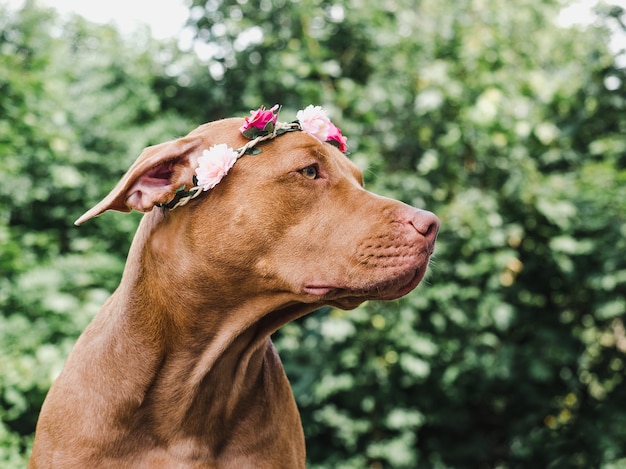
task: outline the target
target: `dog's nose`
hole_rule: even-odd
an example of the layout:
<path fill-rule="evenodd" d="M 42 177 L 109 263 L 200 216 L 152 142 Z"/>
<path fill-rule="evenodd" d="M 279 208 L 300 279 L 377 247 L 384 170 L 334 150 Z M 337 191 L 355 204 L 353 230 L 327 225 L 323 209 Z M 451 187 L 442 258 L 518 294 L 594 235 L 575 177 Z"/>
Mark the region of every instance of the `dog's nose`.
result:
<path fill-rule="evenodd" d="M 414 214 L 411 220 L 412 224 L 421 235 L 423 235 L 429 244 L 433 245 L 436 239 L 439 230 L 440 224 L 438 217 L 429 211 L 417 209 Z"/>

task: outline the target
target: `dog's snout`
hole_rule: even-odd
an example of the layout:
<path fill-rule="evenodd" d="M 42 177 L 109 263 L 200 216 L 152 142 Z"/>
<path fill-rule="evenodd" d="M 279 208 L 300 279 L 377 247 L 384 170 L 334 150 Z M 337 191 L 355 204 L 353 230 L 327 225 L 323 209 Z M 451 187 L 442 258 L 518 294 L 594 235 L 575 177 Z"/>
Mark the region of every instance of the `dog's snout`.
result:
<path fill-rule="evenodd" d="M 439 230 L 440 224 L 438 217 L 431 212 L 424 210 L 416 210 L 411 220 L 411 223 L 422 236 L 424 237 L 431 246 L 435 241 Z"/>

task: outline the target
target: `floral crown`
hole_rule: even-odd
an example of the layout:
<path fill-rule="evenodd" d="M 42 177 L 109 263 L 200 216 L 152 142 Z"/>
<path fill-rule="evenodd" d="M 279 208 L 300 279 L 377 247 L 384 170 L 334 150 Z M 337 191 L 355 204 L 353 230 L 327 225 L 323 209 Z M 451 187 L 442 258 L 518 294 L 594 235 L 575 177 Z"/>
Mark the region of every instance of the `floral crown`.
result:
<path fill-rule="evenodd" d="M 193 187 L 187 190 L 184 185 L 177 190 L 174 199 L 166 204 L 159 204 L 159 206 L 170 210 L 184 205 L 204 192 L 213 188 L 223 179 L 238 159 L 246 154 L 253 155 L 261 153 L 260 149 L 255 147 L 261 142 L 272 139 L 287 132 L 300 131 L 306 132 L 322 142 L 327 142 L 333 145 L 343 152 L 347 152 L 347 139 L 342 134 L 339 128 L 332 123 L 322 107 L 310 105 L 304 109 L 297 112 L 295 121 L 289 123 L 279 122 L 277 117 L 281 107 L 277 104 L 270 109 L 266 109 L 262 106 L 256 110 L 250 111 L 250 116 L 244 118 L 244 123 L 239 130 L 250 141 L 238 149 L 232 149 L 224 143 L 215 145 L 204 151 L 198 159 L 198 163 L 193 180 Z"/>

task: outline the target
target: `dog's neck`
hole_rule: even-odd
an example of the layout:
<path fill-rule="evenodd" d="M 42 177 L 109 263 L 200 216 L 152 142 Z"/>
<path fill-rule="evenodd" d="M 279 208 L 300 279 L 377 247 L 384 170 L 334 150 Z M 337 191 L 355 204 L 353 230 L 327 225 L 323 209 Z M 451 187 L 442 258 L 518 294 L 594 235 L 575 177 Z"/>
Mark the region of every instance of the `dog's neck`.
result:
<path fill-rule="evenodd" d="M 172 433 L 176 429 L 199 427 L 194 431 L 206 431 L 207 416 L 219 426 L 229 427 L 255 396 L 251 396 L 272 383 L 260 388 L 258 382 L 268 380 L 268 368 L 280 364 L 268 337 L 280 326 L 311 311 L 315 306 L 296 303 L 286 294 L 240 297 L 237 283 L 215 285 L 211 278 L 191 272 L 186 275 L 173 275 L 181 265 L 190 265 L 184 246 L 161 246 L 169 240 L 178 239 L 167 232 L 169 225 L 160 211 L 154 210 L 143 218 L 132 245 L 122 283 L 113 296 L 112 303 L 123 308 L 111 306 L 117 316 L 112 319 L 129 334 L 135 335 L 132 342 L 147 357 L 152 357 L 150 364 L 144 363 L 142 371 L 152 370 L 152 378 L 144 393 L 150 388 L 149 398 L 140 405 L 154 419 L 158 412 L 151 412 L 150 408 L 168 408 L 168 422 L 159 422 L 162 432 Z M 209 433 L 216 434 L 214 427 Z"/>

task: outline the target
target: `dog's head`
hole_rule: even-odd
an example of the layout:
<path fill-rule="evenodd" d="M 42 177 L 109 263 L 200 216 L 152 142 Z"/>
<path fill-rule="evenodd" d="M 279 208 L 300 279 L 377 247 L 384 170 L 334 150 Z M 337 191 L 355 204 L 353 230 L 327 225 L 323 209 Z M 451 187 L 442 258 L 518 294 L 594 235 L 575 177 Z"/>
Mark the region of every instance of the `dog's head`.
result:
<path fill-rule="evenodd" d="M 225 279 L 248 294 L 265 295 L 280 294 L 295 302 L 313 305 L 330 304 L 343 308 L 352 308 L 369 299 L 394 299 L 407 293 L 417 286 L 425 274 L 439 228 L 439 220 L 432 214 L 364 190 L 360 171 L 337 147 L 310 133 L 296 129 L 258 143 L 256 150 L 240 159 L 217 185 L 202 194 L 188 190 L 193 187 L 199 190 L 197 169 L 204 150 L 225 142 L 231 148 L 243 148 L 250 140 L 239 131 L 245 123 L 242 119 L 227 119 L 203 125 L 180 139 L 147 148 L 106 198 L 77 220 L 80 224 L 108 210 L 150 212 L 154 219 L 155 249 L 166 251 L 176 244 L 177 254 L 166 262 L 175 264 L 184 258 L 185 266 L 202 277 Z M 184 206 L 169 210 L 182 195 L 194 194 Z"/>

